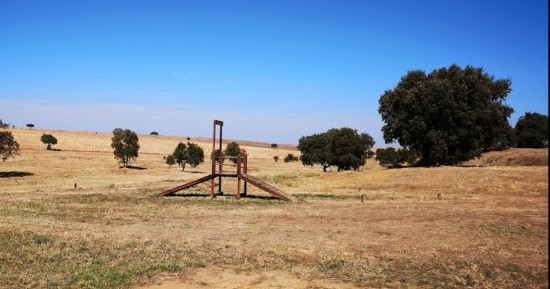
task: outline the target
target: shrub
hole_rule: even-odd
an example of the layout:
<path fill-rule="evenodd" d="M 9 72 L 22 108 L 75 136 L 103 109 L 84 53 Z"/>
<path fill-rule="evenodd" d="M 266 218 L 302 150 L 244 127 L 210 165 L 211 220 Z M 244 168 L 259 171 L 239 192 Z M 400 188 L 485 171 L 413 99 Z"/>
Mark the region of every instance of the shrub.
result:
<path fill-rule="evenodd" d="M 41 137 L 41 141 L 45 144 L 47 145 L 47 150 L 51 150 L 51 146 L 57 144 L 57 140 L 53 135 L 49 134 L 43 134 Z"/>
<path fill-rule="evenodd" d="M 294 162 L 299 160 L 299 158 L 290 153 L 284 158 L 284 162 Z"/>
<path fill-rule="evenodd" d="M 173 155 L 169 155 L 164 157 L 166 161 L 165 161 L 170 167 L 176 163 L 175 160 L 174 156 Z"/>

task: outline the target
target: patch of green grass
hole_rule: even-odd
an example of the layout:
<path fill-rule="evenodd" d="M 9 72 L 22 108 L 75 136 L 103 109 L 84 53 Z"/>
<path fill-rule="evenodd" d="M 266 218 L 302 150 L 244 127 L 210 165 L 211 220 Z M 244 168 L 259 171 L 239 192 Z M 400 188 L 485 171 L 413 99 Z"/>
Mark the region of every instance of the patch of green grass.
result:
<path fill-rule="evenodd" d="M 181 272 L 190 268 L 204 267 L 205 263 L 199 252 L 204 252 L 208 249 L 192 246 L 185 250 L 178 249 L 174 246 L 149 242 L 139 243 L 135 242 L 125 243 L 118 243 L 110 241 L 93 240 L 89 241 L 65 240 L 50 236 L 28 232 L 20 232 L 0 229 L 0 283 L 7 288 L 119 288 L 129 286 L 135 279 L 149 276 L 158 272 Z"/>
<path fill-rule="evenodd" d="M 436 257 L 422 258 L 411 258 L 404 256 L 399 256 L 398 258 L 382 256 L 369 256 L 364 254 L 349 256 L 351 255 L 332 254 L 331 257 L 326 257 L 318 260 L 312 264 L 317 273 L 317 278 L 336 278 L 345 282 L 352 282 L 360 287 L 375 288 L 457 288 L 548 288 L 548 268 L 525 268 L 512 263 L 503 265 L 499 264 L 491 264 L 479 259 L 455 258 L 444 259 Z"/>
<path fill-rule="evenodd" d="M 380 230 L 377 230 L 373 232 L 379 235 L 386 236 L 391 236 L 392 234 L 391 232 L 387 231 Z"/>
<path fill-rule="evenodd" d="M 346 264 L 346 260 L 339 258 L 323 258 L 325 259 L 318 260 L 315 265 L 321 272 L 328 275 L 332 277 L 335 277 L 340 276 Z"/>
<path fill-rule="evenodd" d="M 34 202 L 22 202 L 18 203 L 8 203 L 0 204 L 0 215 L 16 215 L 23 216 L 42 217 L 63 218 L 68 215 L 68 211 L 66 207 L 61 204 L 42 203 Z"/>

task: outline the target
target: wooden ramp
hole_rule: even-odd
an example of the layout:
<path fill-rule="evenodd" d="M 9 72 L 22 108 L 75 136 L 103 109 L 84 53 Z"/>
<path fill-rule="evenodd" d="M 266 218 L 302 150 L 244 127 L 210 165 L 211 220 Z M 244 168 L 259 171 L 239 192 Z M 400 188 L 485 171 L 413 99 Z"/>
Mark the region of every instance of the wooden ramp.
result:
<path fill-rule="evenodd" d="M 216 177 L 218 175 L 214 174 L 211 174 L 193 181 L 179 186 L 168 190 L 161 193 L 160 196 L 168 196 L 178 191 L 188 188 L 192 187 L 199 184 L 210 180 Z"/>
<path fill-rule="evenodd" d="M 279 198 L 285 199 L 291 201 L 296 201 L 296 198 L 290 194 L 286 193 L 283 191 L 260 180 L 254 177 L 247 174 L 239 174 L 238 178 L 259 188 Z"/>

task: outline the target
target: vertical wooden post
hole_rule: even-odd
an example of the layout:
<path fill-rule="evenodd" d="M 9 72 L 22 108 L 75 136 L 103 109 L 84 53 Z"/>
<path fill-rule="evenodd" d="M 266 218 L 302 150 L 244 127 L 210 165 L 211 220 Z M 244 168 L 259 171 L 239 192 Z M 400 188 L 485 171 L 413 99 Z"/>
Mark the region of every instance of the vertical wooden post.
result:
<path fill-rule="evenodd" d="M 214 196 L 215 178 L 213 178 L 210 180 L 211 188 L 211 198 L 212 198 L 216 197 Z M 212 175 L 215 175 L 215 154 L 213 153 L 211 158 L 212 160 Z"/>
<path fill-rule="evenodd" d="M 246 153 L 244 153 L 243 160 L 244 160 L 243 169 L 243 173 L 246 174 L 247 174 L 247 158 L 248 154 Z M 247 183 L 245 180 L 244 185 L 244 191 L 243 195 L 246 196 L 247 196 Z"/>
<path fill-rule="evenodd" d="M 217 122 L 218 121 L 214 120 L 213 129 L 212 152 L 212 157 L 211 155 L 212 163 L 212 175 L 214 175 L 216 174 L 215 169 L 216 171 L 215 162 L 216 159 L 215 154 L 216 134 L 216 128 Z M 211 198 L 214 198 L 214 184 L 215 182 L 213 177 L 211 180 Z"/>
<path fill-rule="evenodd" d="M 218 123 L 220 128 L 219 147 L 220 152 L 219 169 L 219 173 L 221 174 L 223 170 L 222 168 L 224 160 L 223 157 L 222 148 L 223 136 L 222 138 L 223 126 L 223 122 L 221 121 L 216 122 Z M 221 196 L 222 192 L 222 176 L 220 175 L 218 179 L 219 184 L 218 191 Z"/>
<path fill-rule="evenodd" d="M 238 199 L 240 198 L 241 186 L 241 181 L 240 177 L 241 173 L 241 160 L 242 156 L 240 155 L 238 155 L 237 158 L 237 189 L 236 198 Z"/>

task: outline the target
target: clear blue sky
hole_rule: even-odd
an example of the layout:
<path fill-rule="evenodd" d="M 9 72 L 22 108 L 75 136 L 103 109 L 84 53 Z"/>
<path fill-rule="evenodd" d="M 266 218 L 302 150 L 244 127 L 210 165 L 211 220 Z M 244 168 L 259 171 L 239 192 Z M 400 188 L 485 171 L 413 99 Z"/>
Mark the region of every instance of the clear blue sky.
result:
<path fill-rule="evenodd" d="M 394 88 L 407 71 L 419 69 L 427 72 L 453 64 L 481 67 L 496 79 L 511 78 L 513 91 L 505 101 L 516 110 L 510 120 L 512 127 L 524 112 L 548 113 L 548 0 L 372 1 L 282 1 L 278 0 L 230 1 L 134 1 L 112 0 L 76 1 L 0 0 L 0 119 L 19 127 L 31 122 L 38 128 L 81 130 L 111 132 L 116 126 L 147 134 L 153 130 L 165 135 L 194 136 L 211 136 L 213 119 L 223 120 L 225 138 L 296 144 L 301 136 L 346 126 L 371 134 L 379 146 L 384 146 L 381 130 L 383 124 L 378 113 L 378 100 L 385 90 Z"/>

